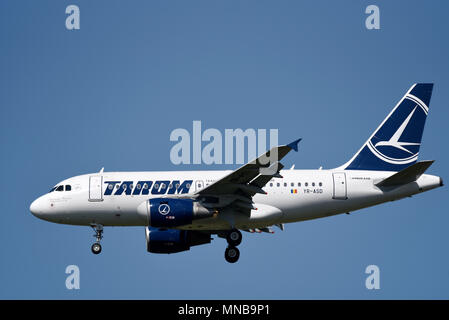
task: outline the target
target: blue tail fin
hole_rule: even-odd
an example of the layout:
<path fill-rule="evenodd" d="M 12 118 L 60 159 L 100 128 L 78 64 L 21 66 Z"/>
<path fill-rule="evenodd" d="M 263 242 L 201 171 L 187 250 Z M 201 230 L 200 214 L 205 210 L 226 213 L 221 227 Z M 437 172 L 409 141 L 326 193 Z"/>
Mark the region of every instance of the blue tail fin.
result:
<path fill-rule="evenodd" d="M 428 112 L 428 108 L 433 88 L 433 84 L 422 83 L 413 85 L 362 147 L 343 168 L 347 170 L 370 170 L 393 171 L 399 171 L 409 166 L 417 161 L 425 122 Z"/>

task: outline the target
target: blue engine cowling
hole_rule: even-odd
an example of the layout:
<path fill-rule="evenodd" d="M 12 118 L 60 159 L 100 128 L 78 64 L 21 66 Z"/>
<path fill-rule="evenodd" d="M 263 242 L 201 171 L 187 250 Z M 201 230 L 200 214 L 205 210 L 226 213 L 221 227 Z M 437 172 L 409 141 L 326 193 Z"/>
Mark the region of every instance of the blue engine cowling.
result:
<path fill-rule="evenodd" d="M 191 224 L 193 220 L 215 216 L 216 211 L 206 208 L 198 202 L 191 199 L 163 198 L 152 198 L 138 208 L 139 213 L 146 215 L 148 219 L 149 226 L 163 228 L 171 228 Z"/>
<path fill-rule="evenodd" d="M 172 229 L 168 229 L 146 228 L 147 251 L 153 253 L 166 253 L 164 254 L 175 253 L 190 250 L 190 247 L 210 243 L 211 241 L 210 234 L 195 231 L 191 231 Z"/>

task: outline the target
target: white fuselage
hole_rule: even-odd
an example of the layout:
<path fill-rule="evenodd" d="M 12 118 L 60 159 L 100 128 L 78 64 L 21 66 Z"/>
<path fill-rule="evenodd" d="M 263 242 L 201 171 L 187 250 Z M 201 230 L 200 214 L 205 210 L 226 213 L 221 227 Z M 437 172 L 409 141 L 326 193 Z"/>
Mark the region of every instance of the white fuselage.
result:
<path fill-rule="evenodd" d="M 273 178 L 263 189 L 267 194 L 256 194 L 252 199 L 257 210 L 251 210 L 250 215 L 227 211 L 225 204 L 215 217 L 195 220 L 191 224 L 178 227 L 179 229 L 198 230 L 229 230 L 232 225 L 240 229 L 259 228 L 281 223 L 288 223 L 319 218 L 352 211 L 389 201 L 397 200 L 441 186 L 443 181 L 437 176 L 424 174 L 416 181 L 398 187 L 380 188 L 374 184 L 390 176 L 395 172 L 348 170 L 284 170 L 280 172 L 282 178 Z M 63 181 L 57 185 L 70 186 L 70 191 L 53 191 L 42 196 L 32 203 L 30 209 L 33 214 L 42 219 L 62 224 L 83 225 L 100 224 L 104 226 L 148 226 L 149 220 L 144 205 L 148 199 L 168 196 L 169 189 L 188 180 L 188 193 L 192 194 L 225 176 L 232 171 L 180 171 L 176 172 L 103 172 L 78 176 Z M 127 189 L 121 189 L 124 182 L 128 182 Z"/>

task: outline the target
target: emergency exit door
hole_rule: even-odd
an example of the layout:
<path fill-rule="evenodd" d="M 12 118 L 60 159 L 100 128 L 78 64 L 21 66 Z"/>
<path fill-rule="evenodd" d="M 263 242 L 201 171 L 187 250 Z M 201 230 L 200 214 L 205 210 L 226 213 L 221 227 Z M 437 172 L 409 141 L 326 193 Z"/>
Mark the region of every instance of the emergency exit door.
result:
<path fill-rule="evenodd" d="M 102 195 L 103 195 L 102 191 L 102 187 L 103 183 L 102 184 L 103 177 L 101 176 L 90 176 L 89 179 L 89 201 L 102 201 L 103 199 Z"/>
<path fill-rule="evenodd" d="M 334 190 L 333 197 L 334 199 L 345 200 L 347 199 L 347 189 L 346 178 L 345 173 L 333 173 Z"/>

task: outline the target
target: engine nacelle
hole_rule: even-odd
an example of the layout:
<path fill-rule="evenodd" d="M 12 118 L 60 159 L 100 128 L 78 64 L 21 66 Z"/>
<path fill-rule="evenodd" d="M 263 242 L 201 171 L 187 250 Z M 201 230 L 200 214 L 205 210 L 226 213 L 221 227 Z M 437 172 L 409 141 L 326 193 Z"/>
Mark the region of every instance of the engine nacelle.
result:
<path fill-rule="evenodd" d="M 191 199 L 158 198 L 154 198 L 147 201 L 138 207 L 139 214 L 147 217 L 149 226 L 164 228 L 171 228 L 191 224 L 193 220 L 211 217 L 216 213 L 216 211 L 203 206 L 198 202 Z"/>
<path fill-rule="evenodd" d="M 203 233 L 196 231 L 189 231 L 173 229 L 151 229 L 147 227 L 146 231 L 147 251 L 153 253 L 166 253 L 164 254 L 175 253 L 190 250 L 190 247 L 209 243 L 211 242 L 211 238 L 209 234 Z"/>

